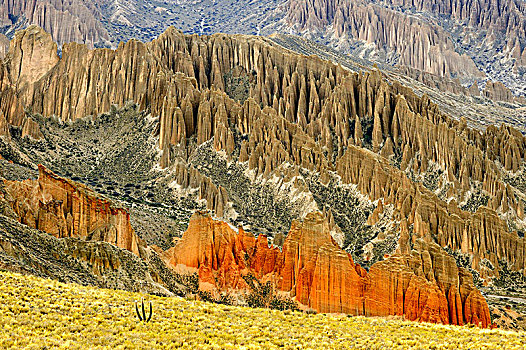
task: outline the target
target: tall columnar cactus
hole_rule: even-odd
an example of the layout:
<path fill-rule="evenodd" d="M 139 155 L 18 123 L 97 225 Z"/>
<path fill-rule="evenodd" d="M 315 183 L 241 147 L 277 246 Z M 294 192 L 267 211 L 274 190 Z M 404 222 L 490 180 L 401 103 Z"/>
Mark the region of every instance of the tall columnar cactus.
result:
<path fill-rule="evenodd" d="M 144 303 L 144 299 L 142 299 L 141 302 L 142 315 L 140 314 L 138 306 L 136 301 L 135 303 L 135 307 L 137 315 L 140 321 L 150 322 L 148 321 L 150 321 L 153 314 L 152 303 L 150 300 L 150 310 L 149 315 L 147 318 L 146 315 Z"/>

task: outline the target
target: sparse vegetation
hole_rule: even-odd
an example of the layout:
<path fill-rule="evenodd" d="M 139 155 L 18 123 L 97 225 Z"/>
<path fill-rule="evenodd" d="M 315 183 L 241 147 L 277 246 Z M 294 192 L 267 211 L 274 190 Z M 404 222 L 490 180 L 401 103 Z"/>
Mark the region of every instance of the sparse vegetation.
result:
<path fill-rule="evenodd" d="M 249 287 L 251 289 L 246 296 L 246 302 L 249 307 L 258 308 L 269 308 L 279 310 L 299 310 L 297 303 L 291 299 L 277 294 L 270 282 L 262 283 L 257 280 L 255 276 L 251 274 L 243 275 L 243 278 Z"/>
<path fill-rule="evenodd" d="M 109 349 L 165 349 L 169 348 L 204 349 L 320 349 L 354 349 L 522 349 L 526 341 L 526 333 L 410 322 L 398 320 L 319 314 L 228 306 L 197 301 L 189 301 L 176 297 L 147 296 L 156 306 L 155 316 L 149 323 L 138 322 L 134 311 L 129 305 L 145 296 L 137 293 L 88 287 L 0 271 L 0 348 Z"/>

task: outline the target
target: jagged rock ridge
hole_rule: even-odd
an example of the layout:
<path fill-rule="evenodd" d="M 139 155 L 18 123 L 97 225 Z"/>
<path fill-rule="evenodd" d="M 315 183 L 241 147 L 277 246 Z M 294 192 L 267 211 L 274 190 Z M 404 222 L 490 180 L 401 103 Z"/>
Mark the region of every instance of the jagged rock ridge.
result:
<path fill-rule="evenodd" d="M 230 125 L 238 127 L 241 134 L 249 134 L 248 141 L 241 142 L 239 159 L 260 174 L 267 175 L 286 161 L 326 175 L 327 171 L 338 170 L 332 157 L 346 159 L 342 150 L 354 144 L 367 146 L 385 156 L 399 155 L 403 171 L 411 162 L 414 172 L 426 171 L 429 160 L 440 165 L 452 187 L 448 192 L 460 199 L 469 188 L 472 181 L 478 181 L 496 199 L 489 203 L 493 209 L 507 211 L 511 208 L 519 218 L 522 214 L 521 201 L 517 202 L 506 185 L 501 181 L 498 169 L 490 161 L 498 160 L 508 170 L 517 171 L 522 163 L 524 138 L 508 129 L 489 128 L 483 135 L 443 116 L 426 97 L 419 98 L 397 84 L 389 86 L 377 75 L 355 75 L 329 64 L 315 65 L 316 59 L 307 59 L 277 50 L 254 38 L 248 41 L 265 53 L 246 57 L 240 52 L 229 58 L 225 50 L 222 57 L 214 52 L 200 51 L 198 42 L 205 40 L 216 49 L 243 41 L 242 37 L 188 37 L 196 43 L 187 42 L 181 34 L 171 30 L 148 46 L 133 41 L 115 51 L 102 50 L 86 51 L 79 57 L 75 51 L 88 49 L 76 44 L 66 45 L 61 61 L 34 85 L 35 94 L 27 98 L 34 111 L 47 115 L 58 115 L 67 120 L 109 109 L 110 101 L 121 104 L 128 98 L 138 101 L 141 108 L 151 107 L 152 113 L 160 116 L 159 145 L 163 152 L 163 166 L 169 163 L 170 147 L 184 148 L 187 138 L 195 134 L 198 145 L 214 137 L 215 150 L 224 149 L 228 155 L 234 151 L 234 135 Z M 218 90 L 208 91 L 208 87 L 224 87 L 223 74 L 239 64 L 246 71 L 251 66 L 259 66 L 256 82 L 249 93 L 252 97 L 239 106 Z M 127 67 L 121 59 L 133 60 L 138 53 L 144 59 L 141 70 L 133 73 L 131 82 L 111 84 L 113 90 L 101 93 L 90 87 L 77 89 L 77 81 L 89 81 L 94 88 L 100 80 L 111 81 L 122 76 L 115 71 L 104 73 L 100 71 L 96 77 L 86 77 L 90 65 Z M 50 97 L 62 95 L 65 87 L 78 95 L 70 97 L 74 103 L 55 104 Z M 290 63 L 297 70 L 288 77 L 286 65 L 283 72 L 268 68 L 272 61 Z M 19 112 L 6 116 L 10 124 L 18 125 L 25 123 Z M 374 126 L 364 134 L 361 124 L 369 115 Z M 345 115 L 355 115 L 353 124 L 347 123 Z M 67 71 L 71 80 L 56 79 Z M 259 104 L 267 105 L 272 103 L 273 108 L 260 109 Z M 275 129 L 267 139 L 265 128 Z M 165 74 L 169 81 L 160 78 L 156 70 Z M 24 92 L 33 89 L 23 89 L 18 95 L 24 101 Z M 467 144 L 458 133 L 462 133 L 471 141 Z M 71 70 L 73 66 L 89 66 L 85 69 Z M 128 92 L 121 93 L 117 88 L 122 85 Z M 452 142 L 459 151 L 450 152 Z M 100 65 L 99 59 L 113 62 Z M 307 85 L 307 75 L 315 78 Z M 351 101 L 350 105 L 342 105 L 340 101 Z M 295 151 L 304 144 L 302 154 Z M 151 56 L 161 56 L 162 60 L 154 60 Z M 146 62 L 156 68 L 146 69 Z M 343 178 L 348 178 L 349 171 L 344 171 Z M 361 192 L 371 195 L 366 187 Z M 199 63 L 192 64 L 192 55 Z M 322 152 L 333 155 L 327 159 Z M 161 91 L 150 97 L 151 91 Z M 413 125 L 428 125 L 416 129 Z M 40 83 L 47 88 L 41 92 Z M 423 132 L 428 134 L 424 143 Z M 21 111 L 21 106 L 11 110 Z M 266 65 L 263 57 L 269 57 Z M 85 60 L 92 55 L 93 60 Z"/>
<path fill-rule="evenodd" d="M 520 68 L 525 65 L 526 49 L 525 43 L 526 9 L 523 2 L 515 0 L 501 1 L 416 1 L 367 1 L 351 2 L 347 0 L 307 1 L 290 0 L 285 20 L 288 27 L 313 38 L 339 48 L 346 52 L 355 52 L 383 62 L 405 65 L 445 77 L 460 77 L 469 83 L 486 75 L 491 80 L 498 80 L 513 90 L 515 95 L 524 95 L 524 76 Z"/>
<path fill-rule="evenodd" d="M 319 187 L 335 181 L 340 185 L 354 188 L 376 207 L 367 221 L 372 226 L 382 218 L 393 225 L 368 241 L 375 247 L 381 245 L 387 233 L 398 238 L 387 254 L 397 251 L 406 258 L 390 261 L 413 269 L 411 253 L 444 257 L 444 246 L 471 256 L 471 270 L 479 272 L 488 285 L 498 275 L 500 261 L 507 261 L 515 271 L 524 272 L 524 238 L 509 227 L 523 230 L 524 196 L 521 186 L 508 181 L 505 174 L 523 174 L 526 138 L 508 126 L 490 127 L 483 132 L 467 127 L 465 120 L 455 121 L 444 114 L 425 95 L 420 97 L 404 86 L 390 81 L 379 71 L 357 74 L 315 57 L 305 57 L 283 49 L 265 39 L 242 36 L 186 36 L 172 28 L 148 45 L 133 40 L 114 51 L 105 49 L 93 50 L 78 44 L 65 45 L 62 57 L 41 76 L 33 78 L 19 73 L 31 65 L 31 56 L 14 61 L 21 47 L 39 57 L 39 47 L 47 53 L 50 39 L 33 28 L 27 32 L 44 42 L 32 46 L 22 33 L 13 44 L 1 69 L 3 132 L 7 139 L 26 129 L 26 136 L 39 140 L 39 119 L 55 116 L 62 121 L 75 120 L 109 110 L 112 104 L 123 106 L 130 99 L 158 119 L 157 135 L 161 167 L 172 173 L 177 186 L 200 188 L 200 198 L 206 199 L 208 208 L 229 220 L 233 214 L 227 188 L 200 174 L 199 166 L 191 162 L 205 147 L 226 161 L 244 167 L 246 176 L 256 183 L 278 183 L 280 188 L 287 188 L 292 198 L 305 198 L 311 209 L 324 209 L 322 200 L 311 199 L 305 181 L 306 173 L 319 176 Z M 345 218 L 337 214 L 332 221 L 350 237 L 355 234 L 353 227 L 344 228 Z M 231 75 L 248 88 L 245 94 L 233 94 Z M 439 276 L 441 267 L 433 265 L 425 274 Z M 24 106 L 31 106 L 34 116 L 27 116 L 23 111 Z M 464 281 L 469 273 L 451 273 Z M 443 281 L 440 293 L 451 293 Z M 475 196 L 478 192 L 489 198 L 484 202 Z M 376 262 L 384 255 L 376 252 Z M 338 214 L 339 208 L 327 208 Z M 363 258 L 354 254 L 353 261 Z M 404 274 L 394 274 L 398 280 Z M 447 319 L 434 315 L 433 319 Z"/>
<path fill-rule="evenodd" d="M 302 223 L 294 221 L 281 251 L 276 247 L 270 248 L 264 234 L 257 238 L 239 228 L 238 234 L 226 223 L 213 220 L 208 216 L 196 212 L 191 220 L 187 231 L 175 247 L 165 253 L 168 264 L 181 272 L 198 271 L 202 288 L 214 290 L 246 289 L 247 285 L 242 275 L 253 274 L 261 281 L 271 281 L 277 289 L 286 292 L 303 305 L 321 312 L 374 316 L 405 315 L 407 319 L 448 324 L 480 323 L 484 328 L 490 324 L 489 309 L 481 294 L 474 286 L 468 272 L 457 268 L 455 261 L 434 243 L 427 243 L 418 239 L 412 253 L 397 254 L 372 266 L 369 273 L 353 262 L 352 257 L 336 245 L 330 235 L 328 222 L 320 213 L 308 214 Z"/>
<path fill-rule="evenodd" d="M 131 226 L 129 214 L 126 209 L 117 207 L 110 202 L 101 198 L 87 187 L 57 176 L 44 167 L 39 165 L 39 180 L 27 180 L 23 182 L 13 181 L 4 181 L 4 199 L 8 202 L 20 222 L 30 227 L 35 228 L 53 235 L 58 238 L 69 237 L 77 237 L 81 239 L 108 242 L 141 256 L 139 246 L 144 245 L 135 234 Z"/>

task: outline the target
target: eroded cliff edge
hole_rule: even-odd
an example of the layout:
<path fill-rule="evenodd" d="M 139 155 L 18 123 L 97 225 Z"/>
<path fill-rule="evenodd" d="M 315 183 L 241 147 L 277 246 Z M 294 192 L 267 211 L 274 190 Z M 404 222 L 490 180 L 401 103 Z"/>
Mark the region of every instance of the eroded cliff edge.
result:
<path fill-rule="evenodd" d="M 214 291 L 248 289 L 242 275 L 253 274 L 261 282 L 270 281 L 279 290 L 294 298 L 301 304 L 321 312 L 373 316 L 403 315 L 411 320 L 460 325 L 471 323 L 487 327 L 491 322 L 488 307 L 482 295 L 474 286 L 469 272 L 457 266 L 454 259 L 446 254 L 437 244 L 420 239 L 415 242 L 415 248 L 409 253 L 397 253 L 383 261 L 373 265 L 368 272 L 353 262 L 351 255 L 342 250 L 331 237 L 328 221 L 319 213 L 308 214 L 303 222 L 294 221 L 281 250 L 277 247 L 269 247 L 266 236 L 255 237 L 241 228 L 236 232 L 226 223 L 214 220 L 208 215 L 196 212 L 190 221 L 188 229 L 176 246 L 165 253 L 167 264 L 177 271 L 184 273 L 198 271 L 202 288 Z"/>
<path fill-rule="evenodd" d="M 46 54 L 54 47 L 50 37 L 33 27 L 15 38 L 1 68 L 1 115 L 3 139 L 26 156 L 25 162 L 31 166 L 31 157 L 38 155 L 49 164 L 74 172 L 75 168 L 45 158 L 45 151 L 53 139 L 53 128 L 79 128 L 79 120 L 91 125 L 104 113 L 104 119 L 112 118 L 112 104 L 124 108 L 130 100 L 156 125 L 151 135 L 157 152 L 151 169 L 161 176 L 174 196 L 184 192 L 226 221 L 248 223 L 256 230 L 264 228 L 274 241 L 290 226 L 292 219 L 305 217 L 311 211 L 326 212 L 330 233 L 341 247 L 372 276 L 385 264 L 396 266 L 393 279 L 413 281 L 413 289 L 420 290 L 413 271 L 424 270 L 426 282 L 437 284 L 436 294 L 428 300 L 442 300 L 442 309 L 425 317 L 418 307 L 414 317 L 460 323 L 469 322 L 472 312 L 482 323 L 485 318 L 482 305 L 468 282 L 470 273 L 476 273 L 477 283 L 489 285 L 500 275 L 502 264 L 524 275 L 524 196 L 523 183 L 525 139 L 519 132 L 507 126 L 489 127 L 483 131 L 470 129 L 464 120 L 454 120 L 443 113 L 425 95 L 417 96 L 409 89 L 389 80 L 379 71 L 358 74 L 316 57 L 305 57 L 286 50 L 263 38 L 244 36 L 186 36 L 172 28 L 149 44 L 131 41 L 114 51 L 106 49 L 89 50 L 83 45 L 65 44 L 61 58 Z M 253 209 L 262 207 L 257 196 L 244 197 L 258 185 L 288 204 L 282 212 L 276 212 L 268 202 L 263 207 L 273 215 L 260 215 Z M 447 266 L 416 267 L 413 253 L 442 259 Z M 35 63 L 31 55 L 19 55 L 20 50 L 34 53 L 34 57 L 50 57 L 36 75 L 26 73 Z M 458 254 L 466 255 L 468 263 L 458 267 L 459 259 L 451 263 Z M 13 153 L 3 152 L 8 159 Z"/>

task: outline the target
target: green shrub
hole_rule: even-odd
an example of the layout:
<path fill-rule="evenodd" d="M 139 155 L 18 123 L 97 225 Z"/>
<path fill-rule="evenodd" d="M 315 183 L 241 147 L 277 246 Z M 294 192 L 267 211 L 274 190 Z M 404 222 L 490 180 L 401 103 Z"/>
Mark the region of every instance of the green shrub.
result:
<path fill-rule="evenodd" d="M 243 275 L 243 278 L 249 287 L 249 291 L 245 298 L 247 305 L 254 308 L 268 308 L 280 310 L 297 310 L 299 309 L 296 302 L 292 299 L 280 296 L 276 294 L 272 284 L 269 280 L 264 284 L 258 281 L 255 276 L 251 274 Z"/>

